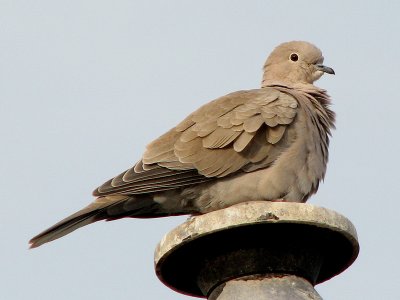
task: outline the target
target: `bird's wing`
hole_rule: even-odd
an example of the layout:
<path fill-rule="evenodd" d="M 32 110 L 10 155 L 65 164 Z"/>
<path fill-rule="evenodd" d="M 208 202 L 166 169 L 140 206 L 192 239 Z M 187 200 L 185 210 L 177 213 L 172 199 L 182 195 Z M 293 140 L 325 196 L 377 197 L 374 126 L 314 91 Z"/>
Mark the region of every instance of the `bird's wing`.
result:
<path fill-rule="evenodd" d="M 112 194 L 135 194 L 156 192 L 188 186 L 227 176 L 240 170 L 246 172 L 269 166 L 290 143 L 293 137 L 289 136 L 288 129 L 295 118 L 298 107 L 298 102 L 293 96 L 271 87 L 261 89 L 235 92 L 217 99 L 205 105 L 190 115 L 177 126 L 148 145 L 142 159 L 133 167 L 105 183 L 94 191 L 94 196 L 102 196 Z"/>

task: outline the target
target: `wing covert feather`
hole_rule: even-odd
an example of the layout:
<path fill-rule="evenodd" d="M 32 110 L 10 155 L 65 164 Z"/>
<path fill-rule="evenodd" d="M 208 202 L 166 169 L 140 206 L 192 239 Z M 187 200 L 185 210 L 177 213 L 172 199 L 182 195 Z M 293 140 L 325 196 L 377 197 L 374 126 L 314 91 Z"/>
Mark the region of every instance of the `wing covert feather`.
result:
<path fill-rule="evenodd" d="M 155 192 L 204 182 L 229 175 L 241 170 L 245 172 L 250 172 L 263 167 L 268 167 L 288 145 L 289 141 L 285 136 L 287 129 L 295 118 L 298 107 L 298 101 L 292 96 L 272 87 L 268 87 L 261 89 L 235 92 L 215 100 L 203 106 L 189 116 L 175 127 L 148 145 L 141 161 L 132 168 L 110 180 L 96 190 L 94 195 L 102 195 L 114 193 L 132 193 Z"/>

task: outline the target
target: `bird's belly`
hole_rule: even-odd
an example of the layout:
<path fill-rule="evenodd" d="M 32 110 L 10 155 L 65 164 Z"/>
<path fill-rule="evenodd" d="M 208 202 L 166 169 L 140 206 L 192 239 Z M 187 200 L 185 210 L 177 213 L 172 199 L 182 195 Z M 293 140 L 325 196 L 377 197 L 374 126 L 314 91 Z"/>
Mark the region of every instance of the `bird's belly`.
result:
<path fill-rule="evenodd" d="M 322 179 L 325 167 L 320 158 L 309 152 L 298 149 L 294 147 L 281 155 L 271 167 L 247 173 L 241 173 L 237 175 L 206 184 L 207 188 L 202 187 L 195 193 L 197 196 L 194 202 L 196 208 L 202 213 L 204 213 L 227 207 L 242 202 L 263 200 L 270 201 L 305 202 L 309 196 L 317 190 L 319 179 Z"/>

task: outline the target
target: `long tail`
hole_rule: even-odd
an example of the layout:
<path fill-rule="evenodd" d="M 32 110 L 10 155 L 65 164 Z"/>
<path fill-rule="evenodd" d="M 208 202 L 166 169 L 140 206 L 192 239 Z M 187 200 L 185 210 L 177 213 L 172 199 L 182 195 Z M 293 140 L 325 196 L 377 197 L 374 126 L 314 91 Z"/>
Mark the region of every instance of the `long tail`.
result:
<path fill-rule="evenodd" d="M 162 213 L 158 204 L 148 195 L 141 195 L 137 197 L 133 197 L 118 195 L 111 195 L 104 197 L 100 197 L 88 206 L 64 219 L 32 238 L 29 242 L 30 244 L 30 248 L 35 248 L 45 243 L 52 241 L 70 233 L 79 228 L 97 221 L 104 220 L 113 220 L 128 217 L 148 218 L 149 217 L 159 217 L 167 215 L 166 213 Z"/>

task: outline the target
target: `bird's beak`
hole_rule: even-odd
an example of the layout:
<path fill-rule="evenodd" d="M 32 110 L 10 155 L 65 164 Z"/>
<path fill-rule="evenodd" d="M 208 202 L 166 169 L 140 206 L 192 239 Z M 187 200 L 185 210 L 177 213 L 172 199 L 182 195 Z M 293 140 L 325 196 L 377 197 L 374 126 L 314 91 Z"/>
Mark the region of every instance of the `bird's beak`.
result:
<path fill-rule="evenodd" d="M 333 69 L 324 65 L 320 64 L 316 64 L 315 67 L 316 65 L 317 70 L 321 71 L 325 73 L 332 74 L 334 75 L 335 73 Z"/>

